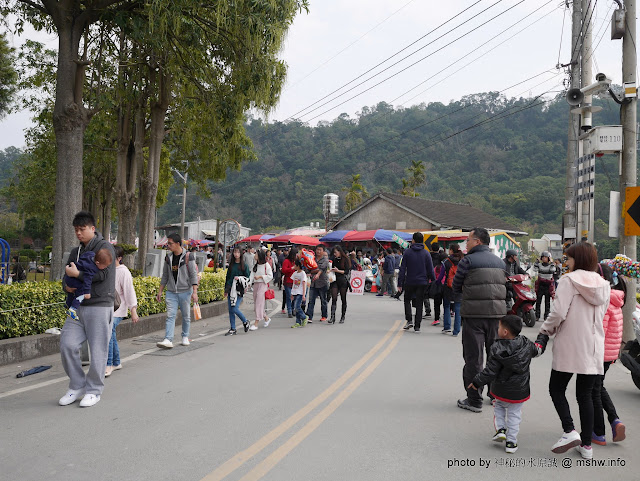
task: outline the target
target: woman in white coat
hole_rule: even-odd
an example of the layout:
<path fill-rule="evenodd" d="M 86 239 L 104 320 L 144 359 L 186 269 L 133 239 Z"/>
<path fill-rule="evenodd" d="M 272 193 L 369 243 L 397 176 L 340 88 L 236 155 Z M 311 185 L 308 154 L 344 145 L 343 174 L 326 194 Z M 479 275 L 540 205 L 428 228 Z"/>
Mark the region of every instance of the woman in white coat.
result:
<path fill-rule="evenodd" d="M 271 320 L 266 316 L 265 309 L 266 300 L 265 297 L 269 282 L 273 279 L 273 271 L 266 259 L 266 255 L 264 250 L 260 249 L 255 253 L 256 263 L 253 268 L 250 279 L 253 286 L 253 294 L 256 319 L 250 330 L 257 330 L 259 321 L 264 319 L 264 327 L 268 327 Z"/>
<path fill-rule="evenodd" d="M 555 453 L 563 453 L 575 446 L 583 458 L 592 459 L 591 445 L 594 420 L 594 409 L 592 399 L 592 392 L 597 375 L 603 375 L 604 349 L 603 319 L 609 303 L 610 293 L 610 284 L 597 273 L 597 253 L 594 247 L 585 241 L 569 246 L 566 253 L 569 272 L 560 278 L 552 311 L 540 329 L 541 334 L 554 335 L 552 368 L 549 385 L 550 394 L 555 407 L 561 421 L 564 433 L 551 449 Z M 566 388 L 574 373 L 576 376 L 576 396 L 579 406 L 581 433 L 576 432 L 566 397 Z"/>

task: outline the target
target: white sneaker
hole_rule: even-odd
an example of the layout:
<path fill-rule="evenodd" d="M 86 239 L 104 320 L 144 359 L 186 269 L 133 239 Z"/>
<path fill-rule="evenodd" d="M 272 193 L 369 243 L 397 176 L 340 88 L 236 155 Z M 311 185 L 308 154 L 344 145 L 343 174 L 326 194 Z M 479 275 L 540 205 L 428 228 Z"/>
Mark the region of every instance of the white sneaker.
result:
<path fill-rule="evenodd" d="M 253 331 L 258 330 L 258 327 L 254 325 L 251 325 L 249 329 L 251 331 Z"/>
<path fill-rule="evenodd" d="M 580 446 L 576 446 L 576 450 L 580 453 L 581 457 L 585 459 L 592 459 L 593 457 L 593 451 L 591 446 L 587 446 L 579 445 Z"/>
<path fill-rule="evenodd" d="M 100 395 L 90 394 L 86 394 L 83 398 L 80 403 L 80 407 L 89 407 L 93 406 L 99 402 L 100 400 Z"/>
<path fill-rule="evenodd" d="M 84 389 L 76 390 L 69 389 L 65 395 L 59 400 L 59 405 L 64 406 L 74 403 L 77 400 L 84 394 Z"/>
<path fill-rule="evenodd" d="M 264 326 L 265 328 L 268 327 L 271 321 L 271 319 L 270 318 L 266 318 L 264 322 Z"/>
<path fill-rule="evenodd" d="M 564 453 L 573 447 L 579 446 L 581 443 L 581 438 L 579 434 L 576 430 L 572 430 L 571 432 L 567 433 L 563 433 L 562 437 L 553 445 L 551 451 L 555 453 Z"/>
<path fill-rule="evenodd" d="M 190 342 L 188 337 L 182 337 L 182 343 L 180 343 L 184 346 L 186 346 L 190 345 Z"/>
<path fill-rule="evenodd" d="M 173 344 L 170 340 L 165 338 L 163 341 L 157 343 L 157 347 L 159 347 L 169 349 L 173 348 Z"/>

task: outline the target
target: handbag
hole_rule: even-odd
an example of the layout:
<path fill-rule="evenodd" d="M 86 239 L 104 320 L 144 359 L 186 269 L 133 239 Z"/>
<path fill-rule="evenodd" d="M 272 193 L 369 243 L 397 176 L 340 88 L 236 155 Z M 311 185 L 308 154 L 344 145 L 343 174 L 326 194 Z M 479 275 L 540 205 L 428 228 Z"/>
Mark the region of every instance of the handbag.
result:
<path fill-rule="evenodd" d="M 274 299 L 275 297 L 275 293 L 273 289 L 267 289 L 265 292 L 265 299 Z"/>
<path fill-rule="evenodd" d="M 199 303 L 195 302 L 197 303 L 194 303 L 193 308 L 194 320 L 197 321 L 202 319 L 201 309 L 200 308 Z"/>
<path fill-rule="evenodd" d="M 429 298 L 434 298 L 442 295 L 443 293 L 443 284 L 440 282 L 434 281 L 429 284 L 428 295 Z"/>

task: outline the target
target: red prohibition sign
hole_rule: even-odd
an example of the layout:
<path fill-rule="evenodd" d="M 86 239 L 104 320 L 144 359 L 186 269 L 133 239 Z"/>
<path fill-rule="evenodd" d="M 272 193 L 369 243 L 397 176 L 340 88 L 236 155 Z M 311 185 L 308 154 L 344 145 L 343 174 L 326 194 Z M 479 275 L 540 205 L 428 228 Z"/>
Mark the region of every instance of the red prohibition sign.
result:
<path fill-rule="evenodd" d="M 362 279 L 358 277 L 355 277 L 351 282 L 352 288 L 359 289 L 362 285 Z"/>

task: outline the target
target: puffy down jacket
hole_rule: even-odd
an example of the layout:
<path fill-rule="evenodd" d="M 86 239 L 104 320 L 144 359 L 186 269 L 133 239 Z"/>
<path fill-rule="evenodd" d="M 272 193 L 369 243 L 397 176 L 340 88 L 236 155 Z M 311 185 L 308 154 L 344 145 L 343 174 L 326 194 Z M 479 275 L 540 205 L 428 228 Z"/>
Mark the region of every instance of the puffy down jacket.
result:
<path fill-rule="evenodd" d="M 624 303 L 624 292 L 619 290 L 612 289 L 610 296 L 610 303 L 603 320 L 603 325 L 605 337 L 605 346 L 604 361 L 614 361 L 618 359 L 620 349 L 622 340 L 623 330 L 623 318 L 622 307 Z"/>

